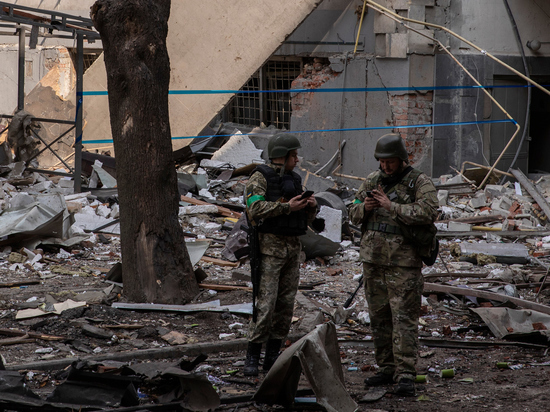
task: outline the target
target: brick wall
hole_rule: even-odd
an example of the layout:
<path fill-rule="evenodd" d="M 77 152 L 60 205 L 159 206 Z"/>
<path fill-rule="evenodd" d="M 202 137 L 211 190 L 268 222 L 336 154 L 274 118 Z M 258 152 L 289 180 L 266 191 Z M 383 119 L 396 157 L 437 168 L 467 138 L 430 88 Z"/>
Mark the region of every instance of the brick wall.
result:
<path fill-rule="evenodd" d="M 292 89 L 316 89 L 322 86 L 323 84 L 336 77 L 339 73 L 333 72 L 329 65 L 320 66 L 316 65 L 305 65 L 304 68 L 303 73 L 292 82 Z M 292 93 L 292 110 L 293 116 L 302 116 L 308 112 L 314 92 L 303 92 L 301 93 Z"/>
<path fill-rule="evenodd" d="M 419 124 L 428 124 L 432 123 L 433 92 L 428 92 L 424 94 L 414 93 L 402 95 L 389 95 L 389 101 L 393 118 L 393 125 L 400 126 Z M 427 149 L 431 147 L 432 133 L 432 129 L 427 127 L 395 129 L 396 133 L 400 134 L 405 141 L 407 149 L 409 153 L 409 160 L 414 164 L 418 164 L 429 154 Z"/>

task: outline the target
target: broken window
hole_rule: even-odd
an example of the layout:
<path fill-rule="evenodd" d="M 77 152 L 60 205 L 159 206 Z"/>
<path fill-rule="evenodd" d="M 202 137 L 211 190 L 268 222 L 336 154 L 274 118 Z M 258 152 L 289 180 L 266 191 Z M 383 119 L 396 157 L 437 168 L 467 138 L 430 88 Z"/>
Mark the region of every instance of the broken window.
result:
<path fill-rule="evenodd" d="M 289 90 L 294 79 L 300 75 L 302 67 L 302 60 L 269 60 L 262 68 L 256 72 L 240 90 L 252 93 L 241 93 L 233 98 L 224 111 L 223 116 L 226 121 L 253 126 L 259 126 L 262 122 L 267 126 L 272 125 L 280 129 L 290 129 L 291 105 L 291 98 Z M 264 94 L 260 91 L 269 91 Z"/>

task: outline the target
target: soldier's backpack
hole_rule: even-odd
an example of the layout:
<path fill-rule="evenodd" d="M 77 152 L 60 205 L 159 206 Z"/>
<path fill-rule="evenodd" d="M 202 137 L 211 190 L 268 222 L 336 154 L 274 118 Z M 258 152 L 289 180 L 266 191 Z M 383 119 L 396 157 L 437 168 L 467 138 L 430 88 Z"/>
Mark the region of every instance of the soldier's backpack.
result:
<path fill-rule="evenodd" d="M 436 236 L 437 229 L 434 223 L 423 225 L 408 225 L 397 219 L 396 220 L 404 236 L 417 246 L 418 253 L 424 263 L 428 266 L 432 266 L 436 261 L 439 251 L 439 241 Z M 405 176 L 399 181 L 407 187 L 407 193 L 413 203 L 416 199 L 415 192 L 416 181 L 422 172 L 411 167 L 410 173 L 406 173 L 408 169 L 404 172 Z M 391 188 L 390 186 L 385 188 L 386 194 Z"/>

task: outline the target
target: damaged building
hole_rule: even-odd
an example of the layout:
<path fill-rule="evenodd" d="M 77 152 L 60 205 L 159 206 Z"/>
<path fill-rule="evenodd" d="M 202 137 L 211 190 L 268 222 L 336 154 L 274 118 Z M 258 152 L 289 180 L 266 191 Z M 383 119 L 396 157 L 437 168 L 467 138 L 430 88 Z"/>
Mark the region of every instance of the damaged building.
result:
<path fill-rule="evenodd" d="M 187 305 L 126 302 L 123 298 L 116 166 L 109 121 L 106 74 L 99 39 L 88 18 L 93 0 L 29 0 L 15 3 L 0 2 L 0 16 L 22 26 L 3 28 L 0 71 L 5 92 L 1 106 L 5 158 L 0 166 L 0 349 L 0 410 L 91 410 L 258 411 L 285 408 L 326 411 L 497 409 L 545 410 L 547 401 L 550 295 L 547 279 L 550 268 L 550 170 L 546 164 L 549 64 L 549 5 L 539 0 L 371 0 L 172 1 L 167 44 L 171 60 L 170 117 L 180 197 L 179 219 L 200 293 Z M 393 395 L 388 388 L 366 392 L 362 379 L 376 371 L 370 317 L 362 286 L 358 228 L 350 225 L 347 208 L 364 176 L 379 166 L 372 153 L 378 137 L 393 131 L 404 137 L 413 164 L 432 176 L 438 190 L 440 254 L 434 266 L 422 268 L 425 282 L 419 331 L 418 396 L 407 401 Z M 265 148 L 270 137 L 280 130 L 298 133 L 302 146 L 299 173 L 308 189 L 314 190 L 323 224 L 303 236 L 299 284 L 291 330 L 281 357 L 270 373 L 253 378 L 242 375 L 247 326 L 252 314 L 250 266 L 246 258 L 246 234 L 242 231 L 243 191 L 251 170 L 266 160 Z M 72 14 L 79 33 L 88 33 L 81 42 L 66 23 Z"/>
<path fill-rule="evenodd" d="M 188 144 L 193 136 L 217 133 L 232 134 L 235 124 L 245 134 L 257 126 L 298 131 L 308 155 L 301 167 L 313 172 L 323 167 L 321 174 L 330 175 L 337 168 L 334 178 L 357 187 L 359 182 L 346 176 L 363 176 L 377 165 L 370 154 L 378 137 L 387 132 L 398 131 L 406 141 L 413 164 L 434 177 L 459 169 L 464 161 L 489 166 L 505 171 L 512 165 L 526 173 L 545 173 L 546 138 L 549 132 L 544 120 L 548 105 L 548 93 L 527 83 L 521 74 L 543 85 L 548 83 L 547 7 L 545 3 L 491 0 L 487 2 L 422 0 L 416 1 L 385 0 L 377 3 L 344 0 L 302 1 L 279 5 L 277 10 L 257 6 L 256 2 L 229 5 L 222 3 L 205 8 L 198 2 L 172 4 L 168 42 L 172 71 L 169 100 L 173 145 L 176 150 Z M 65 41 L 46 39 L 34 49 L 28 49 L 25 59 L 26 110 L 38 117 L 50 110 L 72 117 L 75 107 L 69 96 L 75 78 L 72 71 L 74 50 Z M 112 152 L 106 93 L 106 77 L 99 42 L 84 45 L 84 149 Z M 1 69 L 11 81 L 6 84 L 9 97 L 2 102 L 2 113 L 12 113 L 16 104 L 15 74 L 17 49 L 14 38 L 3 36 L 5 58 Z M 52 2 L 52 9 L 66 11 L 86 17 L 90 14 L 82 2 Z M 252 19 L 265 22 L 261 25 L 236 25 L 244 10 L 248 10 Z M 209 43 L 218 48 L 216 58 L 224 64 L 210 64 Z M 467 73 L 483 85 L 501 107 L 489 98 Z M 60 150 L 74 139 L 70 136 L 57 144 Z M 380 5 L 394 12 L 396 17 L 381 13 Z M 258 138 L 257 146 L 263 148 L 266 139 Z M 516 137 L 514 121 L 522 128 Z M 43 165 L 52 166 L 59 160 L 53 159 Z M 40 2 L 40 8 L 48 9 L 48 2 Z M 493 16 L 490 25 L 485 20 L 486 14 Z M 197 26 L 203 19 L 211 24 Z"/>

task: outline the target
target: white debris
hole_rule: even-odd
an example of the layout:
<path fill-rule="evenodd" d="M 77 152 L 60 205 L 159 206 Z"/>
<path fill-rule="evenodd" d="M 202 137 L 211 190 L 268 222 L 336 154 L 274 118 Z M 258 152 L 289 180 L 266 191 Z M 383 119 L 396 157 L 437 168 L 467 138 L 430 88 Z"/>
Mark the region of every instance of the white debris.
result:
<path fill-rule="evenodd" d="M 199 191 L 199 195 L 202 196 L 206 197 L 206 198 L 214 200 L 217 199 L 207 190 L 209 189 L 200 189 Z"/>
<path fill-rule="evenodd" d="M 362 311 L 358 313 L 357 317 L 360 323 L 365 324 L 370 324 L 370 316 L 368 312 L 366 311 Z"/>
<path fill-rule="evenodd" d="M 323 231 L 319 234 L 335 242 L 340 243 L 342 239 L 341 240 L 342 224 L 342 211 L 338 209 L 334 209 L 330 207 L 322 205 L 316 218 L 324 219 L 325 223 L 325 227 Z"/>
<path fill-rule="evenodd" d="M 59 259 L 67 259 L 71 257 L 71 254 L 63 249 L 60 249 L 59 253 L 56 254 L 56 258 Z"/>
<path fill-rule="evenodd" d="M 51 353 L 53 352 L 53 348 L 49 347 L 45 347 L 47 348 L 40 348 L 36 350 L 35 349 L 35 353 L 42 354 L 46 354 Z"/>
<path fill-rule="evenodd" d="M 220 333 L 219 335 L 219 339 L 222 340 L 229 340 L 237 338 L 235 333 Z"/>
<path fill-rule="evenodd" d="M 213 214 L 218 213 L 218 207 L 214 205 L 191 205 L 193 206 L 188 206 L 180 207 L 179 210 L 179 215 L 180 217 L 185 215 L 200 214 L 207 214 L 211 213 Z"/>
<path fill-rule="evenodd" d="M 232 166 L 237 167 L 247 165 L 253 162 L 256 163 L 264 163 L 261 156 L 262 150 L 257 149 L 252 141 L 247 136 L 243 136 L 241 132 L 237 131 L 224 145 L 213 154 L 211 160 L 217 161 L 216 160 L 231 164 Z"/>

